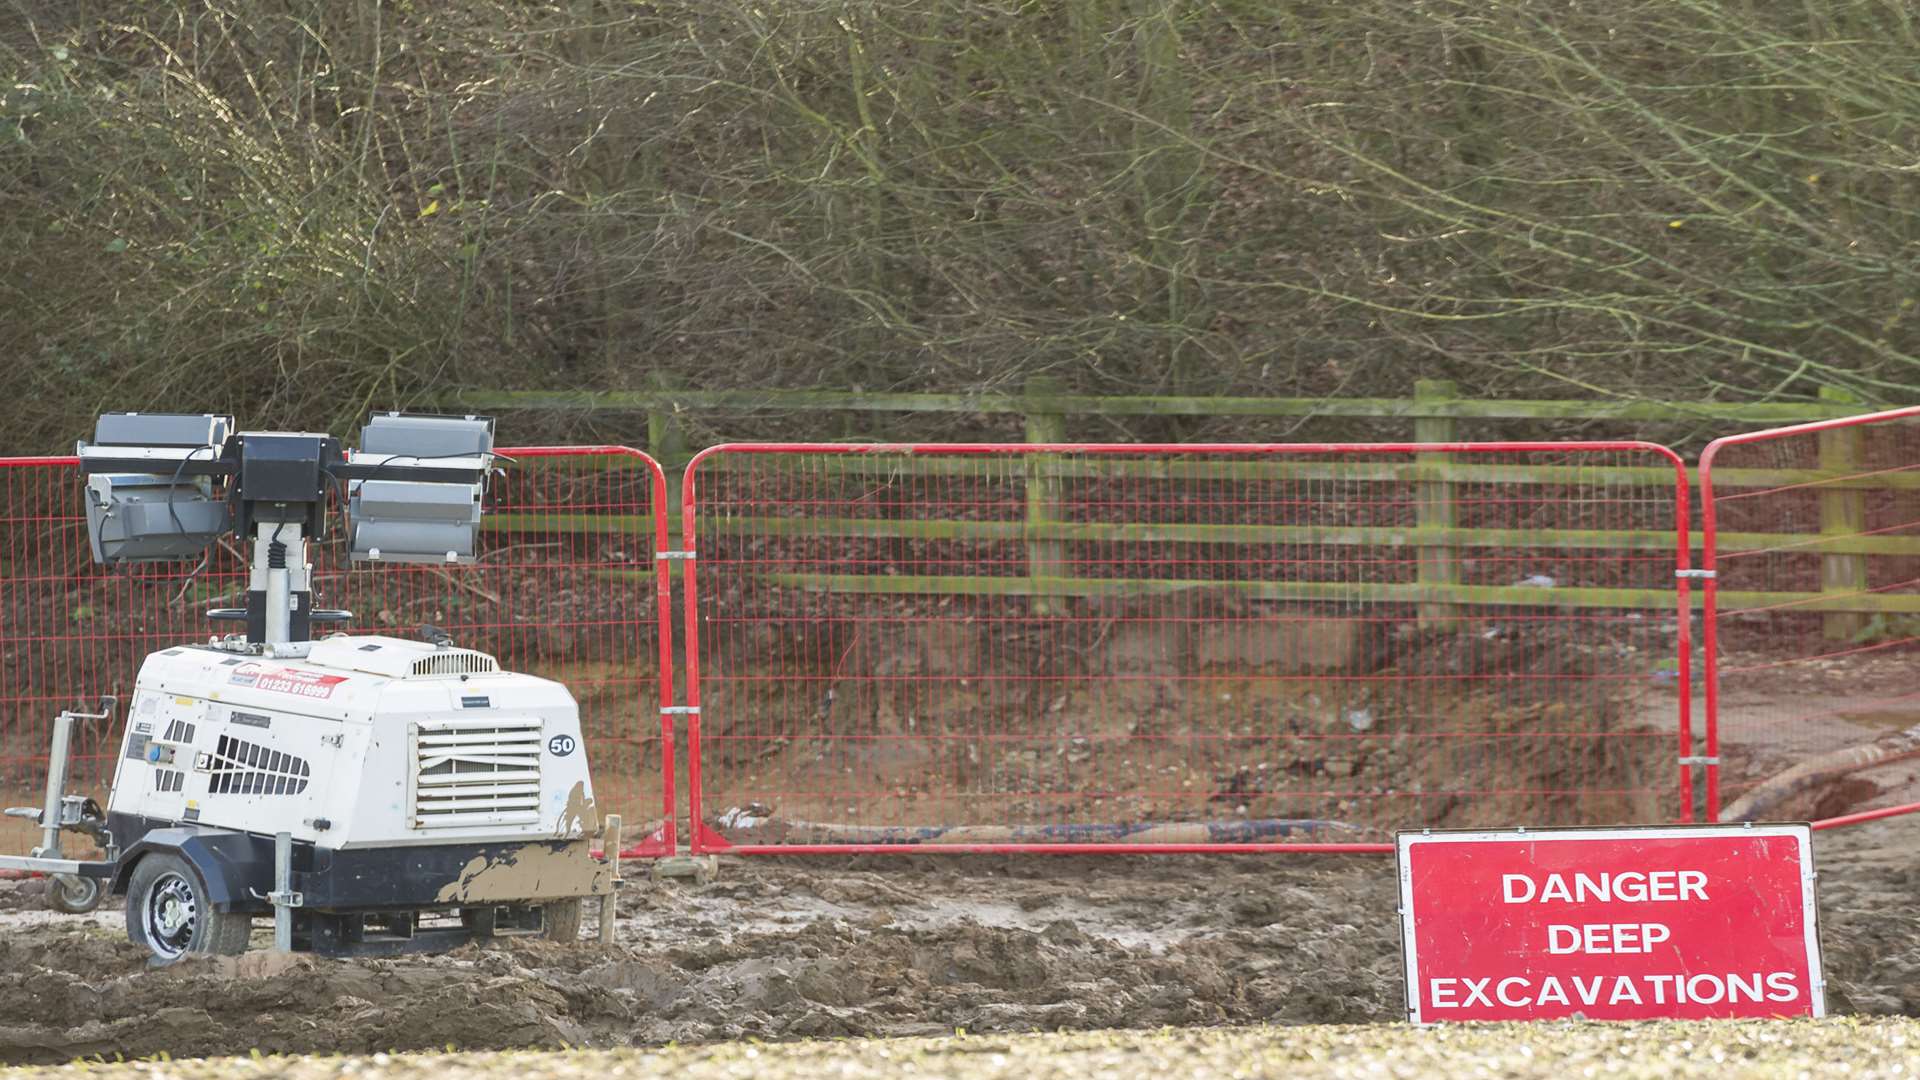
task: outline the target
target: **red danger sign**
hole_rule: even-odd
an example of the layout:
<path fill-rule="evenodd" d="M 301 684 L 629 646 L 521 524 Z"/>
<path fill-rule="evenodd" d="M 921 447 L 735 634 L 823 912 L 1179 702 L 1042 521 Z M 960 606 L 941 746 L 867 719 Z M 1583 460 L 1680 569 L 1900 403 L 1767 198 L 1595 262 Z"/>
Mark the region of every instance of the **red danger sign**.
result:
<path fill-rule="evenodd" d="M 1398 837 L 1398 871 L 1409 1018 L 1416 1023 L 1553 1019 L 1681 1019 L 1822 1016 L 1824 1007 L 1809 826 L 1802 825 L 1734 826 L 1404 833 Z"/>

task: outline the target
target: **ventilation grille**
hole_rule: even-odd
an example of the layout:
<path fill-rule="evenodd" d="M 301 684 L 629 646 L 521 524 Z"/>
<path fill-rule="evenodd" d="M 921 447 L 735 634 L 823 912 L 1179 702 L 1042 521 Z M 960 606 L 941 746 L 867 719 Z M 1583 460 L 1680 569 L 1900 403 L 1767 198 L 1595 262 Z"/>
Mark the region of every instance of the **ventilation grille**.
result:
<path fill-rule="evenodd" d="M 184 773 L 177 770 L 157 769 L 154 773 L 154 790 L 158 792 L 178 792 L 183 789 L 184 781 Z"/>
<path fill-rule="evenodd" d="M 416 770 L 413 797 L 413 826 L 422 829 L 538 822 L 539 815 L 542 724 L 538 719 L 519 721 L 484 720 L 439 722 L 414 726 Z"/>
<path fill-rule="evenodd" d="M 297 795 L 304 791 L 309 782 L 310 766 L 306 760 L 250 742 L 223 735 L 219 739 L 210 767 L 209 794 L 226 794 Z"/>
<path fill-rule="evenodd" d="M 168 724 L 159 742 L 189 744 L 193 742 L 196 732 L 195 724 L 177 719 L 171 719 Z"/>
<path fill-rule="evenodd" d="M 498 668 L 496 661 L 491 657 L 481 653 L 462 651 L 449 651 L 424 657 L 414 661 L 411 668 L 411 674 L 416 676 L 481 674 L 497 672 Z"/>

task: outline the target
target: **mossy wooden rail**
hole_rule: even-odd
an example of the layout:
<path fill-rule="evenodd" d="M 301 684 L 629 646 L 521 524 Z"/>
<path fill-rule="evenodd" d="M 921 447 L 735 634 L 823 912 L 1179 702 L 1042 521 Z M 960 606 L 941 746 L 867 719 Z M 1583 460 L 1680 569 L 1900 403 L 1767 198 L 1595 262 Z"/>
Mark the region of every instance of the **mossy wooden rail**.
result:
<path fill-rule="evenodd" d="M 1757 427 L 1850 415 L 1863 411 L 1862 405 L 1827 401 L 1754 403 L 1552 400 L 1478 400 L 1439 395 L 1404 398 L 1317 398 L 1145 396 L 1099 396 L 1035 390 L 1019 394 L 888 393 L 810 390 L 660 390 L 634 391 L 527 391 L 461 390 L 434 397 L 426 405 L 494 412 L 533 409 L 569 411 L 635 412 L 668 417 L 692 413 L 803 412 L 877 412 L 1023 415 L 1317 417 L 1434 419 L 1597 420 L 1648 422 L 1715 420 Z"/>
<path fill-rule="evenodd" d="M 1019 575 L 879 576 L 825 573 L 776 575 L 777 585 L 832 592 L 1020 595 L 1033 597 L 1118 596 L 1197 587 L 1232 589 L 1254 598 L 1418 604 L 1424 618 L 1444 618 L 1461 605 L 1523 605 L 1669 610 L 1674 598 L 1668 590 L 1473 585 L 1457 581 L 1455 551 L 1478 548 L 1667 551 L 1674 541 L 1668 532 L 1460 528 L 1442 511 L 1449 486 L 1466 483 L 1527 485 L 1602 484 L 1642 487 L 1671 483 L 1673 472 L 1663 467 L 1466 463 L 1435 454 L 1398 461 L 1262 460 L 1256 461 L 1035 459 L 1022 472 L 1024 481 L 1093 477 L 1391 482 L 1417 485 L 1428 511 L 1408 528 L 1067 522 L 1049 519 L 1044 498 L 1028 521 L 971 521 L 913 518 L 735 518 L 712 523 L 720 531 L 748 535 L 1020 542 L 1041 561 Z M 1465 399 L 1449 383 L 1425 382 L 1411 398 L 1269 398 L 1102 396 L 1069 394 L 1037 381 L 1021 394 L 937 394 L 824 391 L 463 391 L 435 400 L 436 406 L 495 412 L 525 410 L 639 412 L 647 415 L 650 449 L 665 465 L 682 464 L 694 450 L 680 421 L 689 414 L 738 414 L 758 411 L 1007 414 L 1023 416 L 1030 442 L 1059 439 L 1065 415 L 1142 416 L 1340 417 L 1406 420 L 1419 441 L 1447 441 L 1457 420 L 1600 420 L 1644 423 L 1702 421 L 1758 428 L 1860 413 L 1864 407 L 1850 401 L 1748 403 Z M 1176 581 L 1083 578 L 1048 572 L 1058 544 L 1072 541 L 1238 543 L 1406 546 L 1424 552 L 1418 581 L 1409 583 Z M 1724 592 L 1723 601 L 1742 607 L 1790 604 L 1799 611 L 1851 614 L 1920 614 L 1920 595 L 1862 593 Z M 1725 469 L 1717 475 L 1726 486 L 1779 486 L 1822 482 L 1829 490 L 1920 489 L 1920 475 L 1896 474 L 1838 480 L 1826 469 Z M 484 521 L 488 530 L 646 534 L 653 525 L 647 517 L 561 514 L 494 514 Z M 1920 537 L 1826 535 L 1818 548 L 1831 561 L 1875 555 L 1920 556 Z M 962 474 L 976 467 L 969 462 L 929 457 L 890 459 L 888 467 L 923 475 Z M 1763 550 L 1794 542 L 1799 534 L 1738 533 L 1721 535 L 1722 552 Z M 869 458 L 827 459 L 809 463 L 816 471 L 862 473 L 875 467 Z M 706 469 L 730 467 L 725 455 L 708 461 Z"/>
<path fill-rule="evenodd" d="M 926 520 L 731 518 L 712 523 L 719 532 L 763 536 L 831 536 L 910 539 L 1166 541 L 1524 548 L 1638 551 L 1669 550 L 1675 538 L 1667 532 L 1635 532 L 1279 526 L 1238 526 L 1056 523 L 1033 530 L 1021 522 Z M 896 594 L 1126 597 L 1197 588 L 1233 591 L 1254 599 L 1466 605 L 1517 605 L 1671 611 L 1674 601 L 1672 590 L 1473 585 L 1454 583 L 1397 583 L 1108 579 L 1037 575 L 889 575 L 786 573 L 767 576 L 768 583 L 811 591 Z M 1821 597 L 1819 593 L 1724 591 L 1722 603 L 1744 609 L 1788 605 L 1805 612 L 1920 614 L 1920 595 L 1873 594 Z M 644 518 L 505 513 L 484 518 L 486 529 L 510 532 L 592 531 L 633 535 L 651 534 L 651 522 Z M 1857 535 L 1823 544 L 1824 553 L 1920 555 L 1920 539 Z M 1771 548 L 1793 536 L 1736 533 L 1721 535 L 1722 552 Z M 614 576 L 647 576 L 651 571 L 607 571 Z"/>

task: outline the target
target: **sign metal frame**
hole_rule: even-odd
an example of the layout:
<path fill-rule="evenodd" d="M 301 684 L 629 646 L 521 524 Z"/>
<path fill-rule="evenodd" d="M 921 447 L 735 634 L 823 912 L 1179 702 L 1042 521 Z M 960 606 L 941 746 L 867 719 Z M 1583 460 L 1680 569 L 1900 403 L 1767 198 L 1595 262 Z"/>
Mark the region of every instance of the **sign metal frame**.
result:
<path fill-rule="evenodd" d="M 1808 998 L 1813 1019 L 1826 1016 L 1825 981 L 1820 941 L 1817 894 L 1817 871 L 1813 863 L 1812 826 L 1807 823 L 1756 824 L 1751 822 L 1605 827 L 1517 828 L 1500 830 L 1470 829 L 1424 829 L 1399 831 L 1394 845 L 1405 1004 L 1409 1021 L 1421 1026 L 1450 1022 L 1421 1016 L 1418 947 L 1414 924 L 1414 886 L 1408 852 L 1416 845 L 1437 844 L 1560 841 L 1598 841 L 1632 839 L 1688 839 L 1735 835 L 1751 837 L 1785 837 L 1797 839 L 1803 934 L 1807 960 Z"/>

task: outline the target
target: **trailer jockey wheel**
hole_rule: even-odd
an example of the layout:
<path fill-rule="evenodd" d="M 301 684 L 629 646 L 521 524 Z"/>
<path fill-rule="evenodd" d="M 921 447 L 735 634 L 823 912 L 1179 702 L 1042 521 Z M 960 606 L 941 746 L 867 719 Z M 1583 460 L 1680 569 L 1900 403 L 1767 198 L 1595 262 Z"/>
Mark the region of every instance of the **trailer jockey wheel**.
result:
<path fill-rule="evenodd" d="M 61 874 L 49 879 L 46 893 L 48 905 L 54 911 L 70 914 L 83 914 L 91 912 L 98 908 L 106 894 L 103 879 Z"/>
<path fill-rule="evenodd" d="M 155 853 L 142 859 L 131 877 L 127 893 L 126 923 L 130 940 L 150 950 L 152 967 L 169 965 L 192 953 L 233 955 L 245 952 L 251 928 L 251 917 L 241 913 L 221 913 L 213 908 L 209 891 L 200 873 L 186 860 L 169 853 Z"/>

